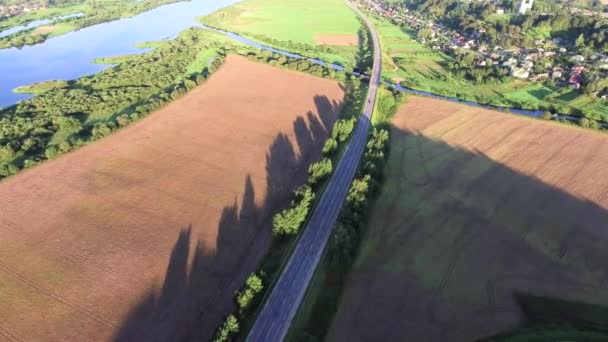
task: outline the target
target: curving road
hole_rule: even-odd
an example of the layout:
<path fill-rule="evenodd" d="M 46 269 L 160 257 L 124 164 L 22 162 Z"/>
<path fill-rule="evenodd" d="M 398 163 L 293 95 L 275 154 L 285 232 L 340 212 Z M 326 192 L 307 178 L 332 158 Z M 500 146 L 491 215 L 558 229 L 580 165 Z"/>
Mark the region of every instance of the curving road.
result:
<path fill-rule="evenodd" d="M 361 117 L 354 133 L 337 167 L 313 213 L 307 226 L 303 232 L 293 253 L 259 315 L 247 338 L 249 342 L 259 342 L 283 341 L 307 289 L 322 255 L 357 169 L 360 160 L 365 147 L 380 78 L 381 68 L 381 56 L 378 35 L 373 25 L 355 5 L 346 0 L 349 6 L 361 16 L 371 33 L 373 44 L 373 67 L 367 99 Z"/>

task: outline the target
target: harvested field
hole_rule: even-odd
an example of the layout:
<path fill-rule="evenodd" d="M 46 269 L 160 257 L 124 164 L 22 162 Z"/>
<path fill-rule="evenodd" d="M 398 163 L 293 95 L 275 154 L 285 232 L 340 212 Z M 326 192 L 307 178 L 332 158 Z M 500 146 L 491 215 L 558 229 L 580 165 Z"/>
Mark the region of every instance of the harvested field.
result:
<path fill-rule="evenodd" d="M 55 25 L 44 25 L 46 26 L 41 26 L 37 28 L 36 28 L 35 32 L 41 34 L 45 34 L 51 32 L 55 30 L 57 26 Z"/>
<path fill-rule="evenodd" d="M 224 66 L 204 84 L 156 113 L 98 142 L 10 178 L 0 185 L 0 340 L 19 341 L 208 341 L 219 321 L 233 309 L 233 296 L 248 274 L 253 271 L 270 243 L 270 214 L 285 206 L 291 189 L 305 181 L 308 164 L 320 156 L 321 146 L 339 111 L 344 93 L 339 83 L 248 61 L 241 57 L 229 56 Z"/>
<path fill-rule="evenodd" d="M 317 44 L 324 45 L 347 46 L 351 45 L 356 46 L 358 45 L 358 35 L 315 35 L 315 41 Z"/>
<path fill-rule="evenodd" d="M 517 292 L 606 305 L 608 301 L 608 248 L 608 178 L 603 175 L 608 167 L 608 135 L 434 99 L 410 97 L 395 116 L 386 180 L 372 211 L 366 234 L 331 329 L 329 341 L 470 341 L 521 326 L 525 318 L 514 298 Z"/>

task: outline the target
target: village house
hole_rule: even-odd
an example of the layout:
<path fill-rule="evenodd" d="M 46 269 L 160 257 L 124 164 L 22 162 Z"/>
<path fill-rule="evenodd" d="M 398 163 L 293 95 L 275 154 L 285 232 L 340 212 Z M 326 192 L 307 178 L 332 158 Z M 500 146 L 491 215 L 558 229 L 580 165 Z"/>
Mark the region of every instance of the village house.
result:
<path fill-rule="evenodd" d="M 570 58 L 570 60 L 577 63 L 581 63 L 585 61 L 585 57 L 581 55 L 575 55 Z"/>
<path fill-rule="evenodd" d="M 558 67 L 554 67 L 551 73 L 551 78 L 555 80 L 555 79 L 559 79 L 563 77 L 563 72 L 564 72 L 563 68 Z"/>
<path fill-rule="evenodd" d="M 530 73 L 527 69 L 523 68 L 516 67 L 512 67 L 511 70 L 510 75 L 513 77 L 521 79 L 526 79 L 529 77 Z"/>
<path fill-rule="evenodd" d="M 430 28 L 433 38 L 424 41 L 425 44 L 434 50 L 441 50 L 449 54 L 465 49 L 472 51 L 476 54 L 475 64 L 479 66 L 489 66 L 496 65 L 509 70 L 512 77 L 537 81 L 549 78 L 563 85 L 569 84 L 578 89 L 584 84 L 583 72 L 587 70 L 608 70 L 608 56 L 604 53 L 598 53 L 588 58 L 575 52 L 569 54 L 567 47 L 568 42 L 561 38 L 534 40 L 534 48 L 516 47 L 511 46 L 506 49 L 498 45 L 489 45 L 484 39 L 484 28 L 480 28 L 472 33 L 461 32 L 445 27 L 442 23 L 437 23 L 414 11 L 410 11 L 402 5 L 388 5 L 375 0 L 363 0 L 368 3 L 371 10 L 379 14 L 390 18 L 395 22 L 397 18 L 402 18 L 402 22 L 415 29 Z M 566 60 L 570 60 L 582 68 L 573 68 L 569 73 L 564 71 L 566 63 L 562 64 Z M 534 73 L 535 63 L 538 74 Z M 602 77 L 608 77 L 605 72 Z M 504 10 L 501 6 L 497 10 Z"/>
<path fill-rule="evenodd" d="M 528 70 L 529 70 L 533 68 L 534 64 L 532 61 L 528 60 L 524 60 L 523 62 L 522 60 L 521 67 Z"/>
<path fill-rule="evenodd" d="M 556 56 L 556 52 L 554 51 L 545 51 L 544 53 L 543 51 L 543 56 L 546 57 L 552 57 Z"/>
<path fill-rule="evenodd" d="M 580 89 L 581 84 L 583 81 L 583 75 L 584 67 L 578 66 L 574 66 L 571 70 L 570 76 L 568 80 L 568 83 L 576 89 Z"/>
<path fill-rule="evenodd" d="M 547 79 L 549 78 L 549 73 L 541 73 L 536 75 L 530 80 L 535 81 Z"/>

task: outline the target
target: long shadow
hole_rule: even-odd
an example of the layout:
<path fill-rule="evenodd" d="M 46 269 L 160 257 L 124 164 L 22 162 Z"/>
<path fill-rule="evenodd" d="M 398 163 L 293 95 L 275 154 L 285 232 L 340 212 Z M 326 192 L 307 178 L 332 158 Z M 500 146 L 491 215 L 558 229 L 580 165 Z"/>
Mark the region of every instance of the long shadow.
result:
<path fill-rule="evenodd" d="M 233 203 L 225 203 L 217 229 L 216 250 L 210 251 L 205 249 L 192 233 L 194 227 L 184 227 L 178 235 L 168 262 L 164 283 L 160 290 L 151 290 L 142 301 L 133 307 L 115 337 L 115 341 L 209 341 L 224 317 L 235 310 L 234 293 L 240 289 L 248 275 L 256 269 L 270 244 L 272 215 L 288 205 L 292 189 L 306 182 L 308 165 L 321 156 L 321 148 L 332 127 L 341 107 L 341 103 L 332 102 L 326 96 L 316 96 L 314 100 L 319 118 L 311 111 L 296 119 L 293 124 L 294 141 L 285 133 L 277 134 L 266 155 L 266 195 L 261 204 L 255 201 L 257 191 L 249 174 L 245 179 L 240 201 L 236 197 Z"/>
<path fill-rule="evenodd" d="M 386 167 L 385 183 L 375 205 L 355 267 L 352 271 L 328 340 L 337 341 L 470 341 L 526 324 L 526 319 L 513 295 L 519 293 L 601 305 L 608 305 L 608 211 L 597 204 L 540 180 L 545 174 L 570 188 L 585 186 L 590 197 L 593 193 L 606 206 L 608 188 L 593 188 L 606 183 L 583 179 L 582 168 L 567 164 L 574 162 L 591 162 L 593 155 L 604 151 L 579 151 L 588 155 L 550 164 L 543 160 L 557 157 L 532 148 L 539 145 L 513 145 L 506 151 L 498 136 L 477 147 L 485 151 L 462 149 L 416 132 L 393 127 L 390 157 Z M 525 174 L 484 154 L 497 149 L 521 167 L 527 162 L 534 174 Z M 480 132 L 472 132 L 460 140 L 473 142 L 481 136 Z M 444 126 L 446 137 L 454 133 Z M 558 176 L 563 168 L 571 171 Z M 417 117 L 430 123 L 432 118 Z"/>

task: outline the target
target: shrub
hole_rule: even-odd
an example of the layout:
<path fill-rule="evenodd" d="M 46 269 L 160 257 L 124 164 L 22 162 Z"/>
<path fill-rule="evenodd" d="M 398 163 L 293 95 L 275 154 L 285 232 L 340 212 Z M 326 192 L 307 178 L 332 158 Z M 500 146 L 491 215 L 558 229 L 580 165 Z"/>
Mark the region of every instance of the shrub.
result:
<path fill-rule="evenodd" d="M 322 151 L 325 156 L 331 156 L 337 150 L 338 144 L 336 140 L 332 138 L 328 138 L 325 143 L 323 147 Z"/>
<path fill-rule="evenodd" d="M 49 146 L 45 151 L 45 155 L 47 159 L 51 159 L 55 157 L 59 154 L 59 152 L 56 146 Z"/>
<path fill-rule="evenodd" d="M 350 119 L 341 119 L 336 121 L 333 127 L 332 132 L 332 138 L 339 142 L 343 142 L 347 140 L 350 136 L 354 128 L 356 120 L 354 117 Z"/>
<path fill-rule="evenodd" d="M 226 319 L 220 328 L 219 328 L 213 341 L 216 342 L 220 342 L 229 341 L 231 337 L 239 331 L 239 325 L 238 321 L 235 316 L 231 314 Z"/>
<path fill-rule="evenodd" d="M 347 203 L 352 206 L 356 208 L 363 206 L 366 202 L 369 190 L 370 175 L 366 175 L 361 178 L 353 180 L 353 182 L 347 196 Z"/>
<path fill-rule="evenodd" d="M 251 305 L 256 296 L 263 290 L 263 283 L 260 277 L 257 274 L 253 273 L 246 279 L 245 289 L 237 294 L 236 299 L 237 304 L 239 308 L 241 314 L 247 310 Z"/>
<path fill-rule="evenodd" d="M 251 289 L 257 293 L 263 290 L 263 284 L 262 280 L 257 274 L 253 273 L 247 278 L 246 282 L 246 286 Z"/>
<path fill-rule="evenodd" d="M 314 185 L 323 180 L 327 178 L 332 172 L 333 168 L 331 160 L 327 158 L 323 158 L 322 160 L 317 162 L 310 165 L 309 170 L 309 177 L 308 182 L 310 185 Z"/>
<path fill-rule="evenodd" d="M 292 203 L 292 207 L 284 210 L 280 213 L 276 214 L 273 219 L 273 233 L 276 235 L 294 235 L 298 233 L 307 216 L 314 198 L 314 194 L 312 190 L 309 186 L 304 186 L 296 190 L 296 200 Z"/>

